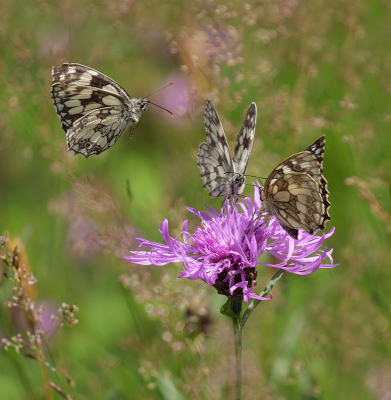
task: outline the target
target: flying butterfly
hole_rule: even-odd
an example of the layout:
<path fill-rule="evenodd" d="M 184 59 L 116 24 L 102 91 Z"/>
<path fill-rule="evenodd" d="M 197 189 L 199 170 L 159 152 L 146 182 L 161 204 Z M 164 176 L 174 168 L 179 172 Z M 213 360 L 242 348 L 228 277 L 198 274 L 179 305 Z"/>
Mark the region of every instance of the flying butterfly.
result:
<path fill-rule="evenodd" d="M 74 63 L 65 63 L 58 67 L 52 67 L 52 78 L 51 97 L 63 129 L 66 133 L 68 149 L 75 154 L 79 154 L 86 158 L 99 154 L 111 147 L 128 128 L 132 137 L 137 126 L 142 113 L 146 110 L 149 104 L 155 104 L 144 98 L 131 98 L 123 88 L 113 80 L 101 73 L 89 67 Z M 175 82 L 171 82 L 168 86 Z"/>
<path fill-rule="evenodd" d="M 328 212 L 330 205 L 328 199 L 329 193 L 327 189 L 327 181 L 322 174 L 323 170 L 323 159 L 325 148 L 325 136 L 322 136 L 312 144 L 304 151 L 293 155 L 281 162 L 272 172 L 266 180 L 261 195 L 262 201 L 265 201 L 265 208 L 268 213 L 275 216 L 280 224 L 294 240 L 298 238 L 298 229 L 302 229 L 306 232 L 311 234 L 317 231 L 318 229 L 323 230 L 327 221 L 331 219 Z"/>
<path fill-rule="evenodd" d="M 257 111 L 255 102 L 251 104 L 246 114 L 244 123 L 237 137 L 234 152 L 234 157 L 232 158 L 221 122 L 212 101 L 208 99 L 205 106 L 204 120 L 207 142 L 200 143 L 197 164 L 200 169 L 203 182 L 203 187 L 208 190 L 210 197 L 230 196 L 239 195 L 243 192 L 245 185 L 245 178 L 244 176 L 250 155 L 254 138 L 256 121 L 256 115 Z"/>

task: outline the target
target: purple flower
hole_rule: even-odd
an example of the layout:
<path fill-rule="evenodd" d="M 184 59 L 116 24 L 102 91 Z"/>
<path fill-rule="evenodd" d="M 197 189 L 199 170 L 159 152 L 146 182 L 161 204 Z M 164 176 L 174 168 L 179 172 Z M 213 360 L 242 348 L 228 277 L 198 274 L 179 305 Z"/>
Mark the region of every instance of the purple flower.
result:
<path fill-rule="evenodd" d="M 131 251 L 132 255 L 125 258 L 136 264 L 161 266 L 174 262 L 180 262 L 184 264 L 183 269 L 178 278 L 201 279 L 215 287 L 220 294 L 242 298 L 247 303 L 251 298 L 262 300 L 272 299 L 259 296 L 254 293 L 257 275 L 256 266 L 261 265 L 284 269 L 289 272 L 302 275 L 308 274 L 320 268 L 330 268 L 336 266 L 331 258 L 332 250 L 319 250 L 325 240 L 333 234 L 334 228 L 328 233 L 317 236 L 308 234 L 301 230 L 298 239 L 294 240 L 281 227 L 275 217 L 270 217 L 265 213 L 261 212 L 262 203 L 260 197 L 259 188 L 255 186 L 254 201 L 249 198 L 244 198 L 243 202 L 235 200 L 226 200 L 220 212 L 208 207 L 208 212 L 202 212 L 188 207 L 188 210 L 201 219 L 201 224 L 197 226 L 193 235 L 187 231 L 188 220 L 184 221 L 182 232 L 176 237 L 171 237 L 168 231 L 168 222 L 166 218 L 161 225 L 160 233 L 167 244 L 161 244 L 148 241 L 144 239 L 138 239 L 140 246 L 149 247 L 152 251 Z M 257 261 L 263 253 L 268 253 L 282 261 L 277 264 L 268 264 Z M 330 264 L 320 264 L 326 258 L 330 259 Z M 183 240 L 178 240 L 181 235 Z"/>

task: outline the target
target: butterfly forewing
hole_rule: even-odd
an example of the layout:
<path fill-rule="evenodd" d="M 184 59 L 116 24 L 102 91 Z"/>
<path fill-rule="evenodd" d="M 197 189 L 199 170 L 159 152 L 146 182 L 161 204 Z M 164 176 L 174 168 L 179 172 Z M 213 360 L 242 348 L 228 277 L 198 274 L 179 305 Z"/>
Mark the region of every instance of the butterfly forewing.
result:
<path fill-rule="evenodd" d="M 222 165 L 225 169 L 232 168 L 232 161 L 231 156 L 228 145 L 222 125 L 216 110 L 212 102 L 208 99 L 206 106 L 204 116 L 204 122 L 206 133 L 207 140 L 207 144 L 215 150 L 215 153 L 218 154 Z"/>
<path fill-rule="evenodd" d="M 250 154 L 255 131 L 256 109 L 255 103 L 252 103 L 247 113 L 244 124 L 238 135 L 235 147 L 235 155 L 233 160 L 231 155 L 222 125 L 212 102 L 208 99 L 206 105 L 204 119 L 207 141 L 199 146 L 198 161 L 197 163 L 201 171 L 201 176 L 204 188 L 207 189 L 211 197 L 229 196 L 241 194 L 244 188 L 244 175 Z"/>
<path fill-rule="evenodd" d="M 318 161 L 320 169 L 320 172 L 323 172 L 323 160 L 325 149 L 325 137 L 324 135 L 318 139 L 305 150 L 311 152 L 315 157 Z"/>
<path fill-rule="evenodd" d="M 330 203 L 328 200 L 329 192 L 327 188 L 327 181 L 322 174 L 323 170 L 323 160 L 325 148 L 325 136 L 323 135 L 305 150 L 308 151 L 315 156 L 319 163 L 320 174 L 312 176 L 316 181 L 319 185 L 322 193 L 322 197 L 325 205 L 326 211 L 325 218 L 325 222 L 331 218 L 328 214 L 328 210 L 330 207 Z"/>
<path fill-rule="evenodd" d="M 53 67 L 52 74 L 53 84 L 60 83 L 67 85 L 67 86 L 72 85 L 84 87 L 100 89 L 109 92 L 113 93 L 125 99 L 129 99 L 129 95 L 127 93 L 120 85 L 110 78 L 98 71 L 89 67 L 75 63 L 64 63 L 59 67 Z"/>
<path fill-rule="evenodd" d="M 304 151 L 296 154 L 286 159 L 275 168 L 266 180 L 263 190 L 263 196 L 266 206 L 266 211 L 270 214 L 275 216 L 281 225 L 293 238 L 297 239 L 298 235 L 298 229 L 302 229 L 308 233 L 314 233 L 316 230 L 325 228 L 325 224 L 330 218 L 328 211 L 330 205 L 328 198 L 327 182 L 321 173 L 323 170 L 323 159 L 325 144 L 325 138 L 322 136 Z"/>
<path fill-rule="evenodd" d="M 233 162 L 235 170 L 243 174 L 245 173 L 250 155 L 254 139 L 257 111 L 255 103 L 252 103 L 249 108 L 246 114 L 244 123 L 237 137 L 237 138 L 234 150 L 234 155 Z"/>
<path fill-rule="evenodd" d="M 51 89 L 52 99 L 63 128 L 67 135 L 68 149 L 87 158 L 92 155 L 99 154 L 113 145 L 122 133 L 129 128 L 133 132 L 137 125 L 142 111 L 146 110 L 146 106 L 141 110 L 140 102 L 148 103 L 142 99 L 130 99 L 125 90 L 113 80 L 98 71 L 83 65 L 71 63 L 65 63 L 59 67 L 53 67 L 52 72 L 53 85 Z"/>
<path fill-rule="evenodd" d="M 207 189 L 211 197 L 216 197 L 225 196 L 230 190 L 229 178 L 224 171 L 233 171 L 233 166 L 231 157 L 223 128 L 217 113 L 212 102 L 208 98 L 206 105 L 204 116 L 204 122 L 206 133 L 207 143 L 203 143 L 199 146 L 198 161 L 197 163 L 200 169 L 203 182 L 203 186 Z"/>

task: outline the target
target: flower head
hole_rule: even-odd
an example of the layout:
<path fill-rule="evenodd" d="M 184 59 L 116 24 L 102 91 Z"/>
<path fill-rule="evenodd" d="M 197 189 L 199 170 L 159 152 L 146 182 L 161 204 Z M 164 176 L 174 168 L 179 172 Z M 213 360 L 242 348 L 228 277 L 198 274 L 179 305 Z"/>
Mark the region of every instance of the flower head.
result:
<path fill-rule="evenodd" d="M 161 244 L 148 241 L 144 239 L 138 239 L 140 246 L 149 247 L 151 251 L 132 251 L 133 255 L 125 258 L 134 263 L 145 265 L 164 265 L 174 262 L 183 262 L 183 270 L 178 277 L 203 280 L 217 289 L 219 293 L 234 297 L 240 297 L 247 303 L 251 298 L 261 300 L 272 299 L 262 297 L 254 293 L 257 275 L 256 266 L 261 265 L 279 268 L 297 274 L 308 274 L 319 268 L 330 268 L 336 266 L 331 258 L 332 250 L 319 250 L 325 240 L 333 234 L 334 228 L 327 234 L 320 236 L 311 235 L 301 231 L 297 240 L 292 239 L 281 227 L 275 217 L 268 218 L 266 214 L 261 212 L 262 204 L 260 198 L 259 188 L 255 186 L 254 201 L 245 197 L 244 202 L 235 200 L 226 200 L 220 212 L 208 207 L 208 211 L 202 212 L 188 207 L 188 210 L 201 219 L 201 224 L 197 226 L 193 234 L 188 232 L 188 220 L 184 221 L 182 232 L 175 238 L 170 236 L 168 229 L 168 222 L 166 218 L 161 225 L 160 233 L 167 244 Z M 264 253 L 268 253 L 282 261 L 277 264 L 269 264 L 263 263 L 257 260 Z M 330 259 L 330 264 L 320 264 L 326 258 Z M 183 240 L 178 240 L 181 235 Z"/>

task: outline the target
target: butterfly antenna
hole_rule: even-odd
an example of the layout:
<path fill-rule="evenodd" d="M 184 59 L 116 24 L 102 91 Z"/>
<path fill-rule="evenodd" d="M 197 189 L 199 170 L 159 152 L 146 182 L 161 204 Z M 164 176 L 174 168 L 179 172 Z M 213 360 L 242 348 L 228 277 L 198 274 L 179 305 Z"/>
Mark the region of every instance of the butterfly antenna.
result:
<path fill-rule="evenodd" d="M 246 174 L 243 176 L 249 177 L 253 177 L 259 179 L 267 179 L 267 178 L 256 176 Z"/>
<path fill-rule="evenodd" d="M 172 82 L 161 88 L 155 91 L 144 97 L 145 99 L 159 91 L 175 83 L 175 81 L 172 81 Z M 153 104 L 152 102 L 151 104 Z"/>
<path fill-rule="evenodd" d="M 148 102 L 148 103 L 156 106 L 166 111 L 171 114 L 172 117 L 174 117 L 174 114 L 172 112 L 165 108 L 149 101 Z"/>
<path fill-rule="evenodd" d="M 243 176 L 248 177 L 253 177 L 259 179 L 268 179 L 266 178 L 261 177 L 257 176 L 256 176 L 245 174 L 243 174 Z M 233 171 L 228 171 L 224 172 L 226 174 L 230 173 L 232 174 L 236 173 Z"/>

